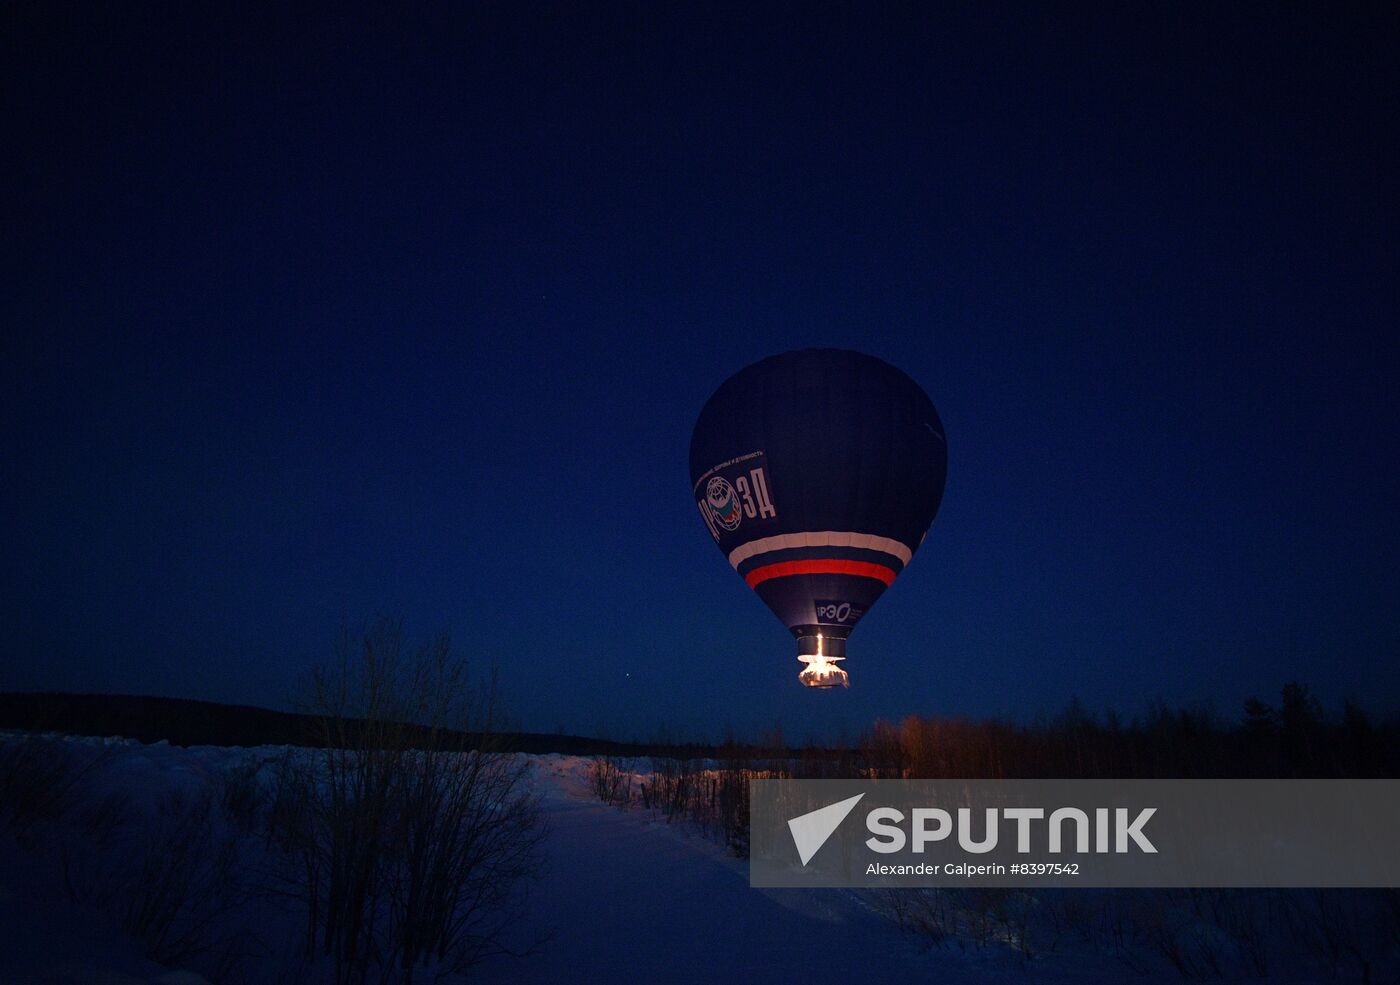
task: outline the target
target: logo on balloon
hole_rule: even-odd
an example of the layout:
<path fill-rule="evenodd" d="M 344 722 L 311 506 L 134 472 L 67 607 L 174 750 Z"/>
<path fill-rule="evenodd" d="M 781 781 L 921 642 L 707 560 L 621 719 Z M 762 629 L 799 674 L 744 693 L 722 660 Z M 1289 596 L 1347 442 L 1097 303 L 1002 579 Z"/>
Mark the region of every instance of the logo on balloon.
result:
<path fill-rule="evenodd" d="M 829 624 L 852 625 L 860 619 L 865 610 L 846 601 L 819 599 L 814 601 L 818 624 Z"/>
<path fill-rule="evenodd" d="M 724 534 L 734 533 L 745 520 L 760 522 L 776 518 L 777 511 L 770 495 L 763 451 L 757 451 L 725 461 L 706 471 L 694 484 L 697 506 L 713 537 L 718 543 Z"/>
<path fill-rule="evenodd" d="M 743 513 L 739 500 L 732 485 L 724 477 L 716 476 L 709 480 L 706 489 L 706 501 L 714 520 L 726 530 L 731 531 L 737 529 L 742 519 Z"/>

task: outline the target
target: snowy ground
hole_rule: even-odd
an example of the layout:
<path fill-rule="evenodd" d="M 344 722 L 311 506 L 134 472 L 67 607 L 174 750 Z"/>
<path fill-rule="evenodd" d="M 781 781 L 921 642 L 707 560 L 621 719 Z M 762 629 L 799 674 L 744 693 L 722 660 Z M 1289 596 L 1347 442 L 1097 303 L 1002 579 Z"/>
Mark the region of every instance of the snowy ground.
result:
<path fill-rule="evenodd" d="M 526 916 L 512 929 L 514 945 L 545 940 L 523 958 L 496 957 L 473 969 L 470 980 L 488 983 L 654 981 L 658 982 L 771 981 L 810 985 L 919 979 L 951 983 L 1030 981 L 1052 983 L 1181 980 L 1170 968 L 1136 973 L 1091 947 L 1065 947 L 1029 963 L 1006 947 L 930 948 L 923 938 L 902 933 L 891 919 L 876 909 L 873 895 L 854 890 L 762 890 L 749 888 L 745 863 L 683 823 L 671 825 L 640 810 L 624 810 L 593 800 L 587 781 L 588 759 L 543 755 L 530 760 L 549 826 L 543 871 L 531 885 Z M 162 967 L 142 957 L 142 947 L 121 933 L 110 909 L 74 899 L 74 879 L 101 879 L 74 862 L 67 873 L 59 853 L 20 847 L 11 835 L 0 837 L 0 985 L 126 984 L 195 985 L 212 980 L 188 967 Z M 82 775 L 77 801 L 90 807 L 117 793 L 149 805 L 174 790 L 190 790 L 248 761 L 275 762 L 286 750 L 144 745 L 123 740 L 54 738 L 91 769 Z M 307 985 L 316 978 L 296 964 L 298 922 L 283 904 L 257 902 L 249 925 L 257 931 L 239 972 L 227 981 Z"/>
<path fill-rule="evenodd" d="M 144 959 L 140 945 L 122 934 L 115 920 L 97 906 L 74 902 L 63 864 L 53 842 L 45 838 L 39 850 L 31 846 L 21 847 L 9 833 L 0 835 L 0 985 L 135 985 L 142 982 L 163 985 L 200 985 L 208 980 L 188 970 L 166 968 Z M 183 750 L 164 744 L 146 746 L 127 740 L 53 737 L 71 753 L 81 774 L 80 788 L 73 791 L 75 804 L 91 806 L 117 794 L 129 794 L 134 802 L 152 802 L 172 789 L 192 788 L 206 781 L 211 772 L 244 757 L 245 750 Z M 0 735 L 0 744 L 22 737 L 13 733 Z"/>
<path fill-rule="evenodd" d="M 482 969 L 479 980 L 497 983 L 585 980 L 608 982 L 635 980 L 706 983 L 734 980 L 848 983 L 929 973 L 930 963 L 890 921 L 872 912 L 857 894 L 841 891 L 758 890 L 749 888 L 746 862 L 725 855 L 721 847 L 683 825 L 652 820 L 641 811 L 626 812 L 591 799 L 584 777 L 586 760 L 543 756 L 539 770 L 551 827 L 546 874 L 532 895 L 532 917 L 537 927 L 554 928 L 554 939 L 535 954 L 515 962 L 496 962 Z"/>
<path fill-rule="evenodd" d="M 671 825 L 597 802 L 587 789 L 588 760 L 575 757 L 531 757 L 549 828 L 544 869 L 530 887 L 528 917 L 516 928 L 515 945 L 544 941 L 522 957 L 496 957 L 474 970 L 471 980 L 492 983 L 658 981 L 681 983 L 734 980 L 850 983 L 938 971 L 943 981 L 1006 981 L 1008 976 L 961 964 L 955 956 L 928 953 L 852 891 L 755 890 L 748 887 L 746 864 L 684 824 Z M 119 932 L 116 921 L 98 907 L 72 902 L 59 863 L 50 855 L 21 849 L 8 837 L 0 848 L 0 985 L 51 983 L 196 985 L 205 979 L 189 969 L 159 967 L 141 956 L 141 948 Z M 151 804 L 170 791 L 194 787 L 249 760 L 277 761 L 283 749 L 183 748 L 125 740 L 56 739 L 95 768 L 82 779 L 81 801 L 94 804 L 117 792 Z M 275 918 L 260 921 L 273 938 L 295 945 Z M 272 980 L 270 970 L 249 975 L 252 980 Z M 271 970 L 273 963 L 263 957 L 254 966 Z"/>

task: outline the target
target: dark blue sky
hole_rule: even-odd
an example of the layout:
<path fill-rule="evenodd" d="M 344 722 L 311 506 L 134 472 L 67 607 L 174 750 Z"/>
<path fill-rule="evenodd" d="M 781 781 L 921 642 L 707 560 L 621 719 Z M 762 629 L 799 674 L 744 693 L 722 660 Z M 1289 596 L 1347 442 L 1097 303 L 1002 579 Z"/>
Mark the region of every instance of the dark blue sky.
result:
<path fill-rule="evenodd" d="M 851 735 L 871 720 L 914 712 L 1035 717 L 1078 695 L 1091 707 L 1211 700 L 1222 713 L 1293 678 L 1381 710 L 1400 706 L 1397 444 L 1397 24 L 1380 5 L 1274 11 L 969 5 L 963 12 L 879 5 L 479 5 L 429 14 L 250 12 L 241 5 L 41 5 L 7 13 L 4 59 L 3 526 L 3 688 L 155 693 L 284 706 L 345 624 L 396 612 L 419 634 L 450 628 L 462 649 L 498 665 L 516 717 L 530 729 L 689 736 L 783 725 L 791 737 Z M 852 638 L 849 693 L 800 690 L 790 637 L 716 552 L 689 498 L 686 454 L 694 416 L 722 378 L 764 355 L 805 346 L 857 347 L 902 367 L 934 397 L 950 437 L 948 492 L 924 549 Z"/>

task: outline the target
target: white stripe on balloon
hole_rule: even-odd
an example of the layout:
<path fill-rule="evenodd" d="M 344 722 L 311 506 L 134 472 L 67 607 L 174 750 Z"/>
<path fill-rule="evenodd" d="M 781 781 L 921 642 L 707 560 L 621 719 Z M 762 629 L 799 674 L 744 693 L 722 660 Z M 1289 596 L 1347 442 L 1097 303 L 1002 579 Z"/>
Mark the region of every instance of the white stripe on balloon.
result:
<path fill-rule="evenodd" d="M 890 538 L 855 532 L 820 531 L 779 535 L 762 538 L 748 542 L 734 549 L 729 555 L 729 561 L 736 570 L 740 563 L 756 555 L 772 551 L 796 548 L 833 546 L 861 548 L 877 551 L 898 557 L 903 564 L 908 564 L 912 556 L 912 550 L 902 543 Z"/>

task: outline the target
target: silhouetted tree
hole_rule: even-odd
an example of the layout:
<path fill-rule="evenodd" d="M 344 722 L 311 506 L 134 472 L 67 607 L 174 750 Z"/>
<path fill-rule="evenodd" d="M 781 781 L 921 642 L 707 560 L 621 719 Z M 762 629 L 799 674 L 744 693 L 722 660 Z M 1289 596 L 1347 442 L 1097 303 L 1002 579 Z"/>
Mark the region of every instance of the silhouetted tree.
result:
<path fill-rule="evenodd" d="M 1317 733 L 1323 722 L 1322 708 L 1304 684 L 1291 682 L 1281 688 L 1281 706 L 1279 712 L 1280 731 L 1285 764 L 1289 774 L 1296 776 L 1314 773 L 1316 766 Z"/>

